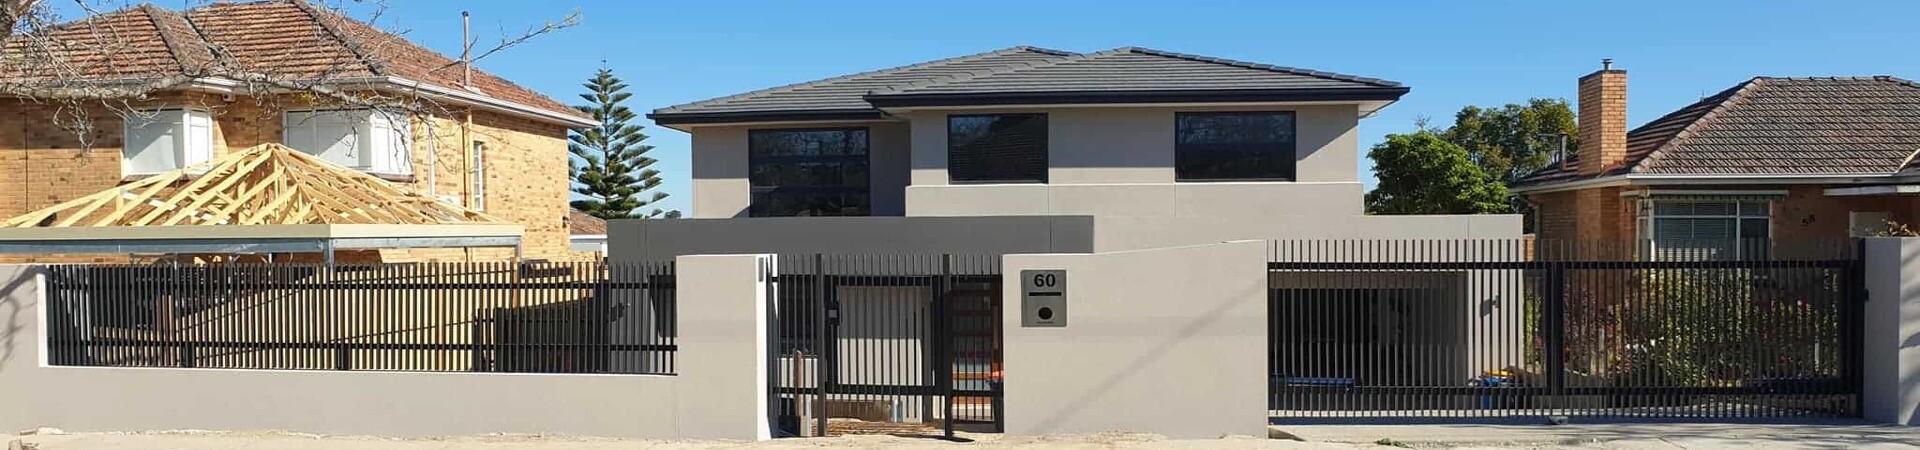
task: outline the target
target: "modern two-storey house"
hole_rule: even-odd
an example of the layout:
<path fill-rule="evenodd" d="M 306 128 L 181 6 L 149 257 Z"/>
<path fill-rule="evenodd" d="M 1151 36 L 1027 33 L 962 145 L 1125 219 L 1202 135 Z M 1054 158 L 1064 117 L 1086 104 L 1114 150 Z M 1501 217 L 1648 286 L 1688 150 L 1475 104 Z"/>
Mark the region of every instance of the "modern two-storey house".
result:
<path fill-rule="evenodd" d="M 659 124 L 692 134 L 693 219 L 662 221 L 616 220 L 609 225 L 609 258 L 638 261 L 701 253 L 953 255 L 1110 252 L 1245 240 L 1290 239 L 1519 239 L 1522 221 L 1515 215 L 1441 216 L 1366 216 L 1359 167 L 1359 123 L 1409 93 L 1408 86 L 1378 79 L 1130 47 L 1084 54 L 1028 47 L 1014 48 L 826 79 L 658 109 L 649 116 Z M 1459 324 L 1501 323 L 1517 330 L 1516 308 L 1498 309 L 1490 301 L 1519 298 L 1518 292 L 1494 291 L 1458 272 L 1394 277 L 1271 272 L 1273 311 L 1341 311 L 1354 316 L 1337 328 L 1313 314 L 1276 315 L 1269 324 L 1322 344 L 1449 346 L 1455 349 L 1422 364 L 1449 368 L 1445 381 L 1503 363 L 1475 357 Z M 822 293 L 784 292 L 788 308 L 808 304 L 813 295 L 833 295 L 840 310 L 839 338 L 920 348 L 880 318 L 913 302 L 887 302 L 920 288 L 888 282 L 846 280 Z M 959 283 L 951 296 L 956 318 L 1002 309 L 1004 293 L 998 276 Z M 998 322 L 957 320 L 954 331 L 976 367 L 997 367 Z M 806 273 L 822 264 L 846 274 L 888 269 L 789 256 L 779 262 L 782 273 Z M 981 269 L 960 264 L 897 269 L 959 274 Z M 1285 292 L 1340 292 L 1338 303 Z"/>
<path fill-rule="evenodd" d="M 1131 47 L 1088 53 L 1018 47 L 796 84 L 658 109 L 649 115 L 657 124 L 692 134 L 693 220 L 614 225 L 614 253 L 620 254 L 622 226 L 645 231 L 629 242 L 640 252 L 775 250 L 817 245 L 821 251 L 933 250 L 1012 251 L 1100 251 L 1247 239 L 1364 237 L 1449 238 L 1518 236 L 1519 220 L 1510 216 L 1365 216 L 1358 172 L 1358 123 L 1410 92 L 1406 85 L 1378 79 Z"/>

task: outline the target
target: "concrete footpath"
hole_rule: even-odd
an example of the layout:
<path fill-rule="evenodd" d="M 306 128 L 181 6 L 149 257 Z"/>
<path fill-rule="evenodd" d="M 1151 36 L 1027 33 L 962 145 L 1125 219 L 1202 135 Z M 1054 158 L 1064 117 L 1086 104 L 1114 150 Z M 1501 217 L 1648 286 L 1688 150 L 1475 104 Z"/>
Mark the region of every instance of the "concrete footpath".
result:
<path fill-rule="evenodd" d="M 1322 425 L 1275 425 L 1270 427 L 1275 437 L 1311 442 L 1361 444 L 1365 443 L 1438 448 L 1567 448 L 1622 449 L 1920 449 L 1920 428 L 1877 424 L 1847 420 L 1834 420 L 1811 423 L 1661 423 L 1601 423 L 1557 425 L 1485 424 L 1375 425 L 1330 424 Z"/>
<path fill-rule="evenodd" d="M 1480 449 L 1609 449 L 1632 450 L 1715 449 L 1759 450 L 1778 449 L 1920 449 L 1920 429 L 1866 424 L 1781 425 L 1663 424 L 1541 426 L 1537 425 L 1339 425 L 1277 426 L 1299 439 L 1232 436 L 1213 439 L 1170 439 L 1155 435 L 1123 433 L 1052 436 L 1005 436 L 990 434 L 963 434 L 973 442 L 952 442 L 921 437 L 853 436 L 749 442 L 717 440 L 645 440 L 565 436 L 495 435 L 405 439 L 359 436 L 327 436 L 273 431 L 253 432 L 170 431 L 166 432 L 49 434 L 0 437 L 8 450 L 96 450 L 155 449 L 258 450 L 420 450 L 476 449 L 585 450 L 638 449 L 818 449 L 822 448 L 899 449 L 1005 448 L 1040 449 L 1374 449 L 1398 447 Z"/>

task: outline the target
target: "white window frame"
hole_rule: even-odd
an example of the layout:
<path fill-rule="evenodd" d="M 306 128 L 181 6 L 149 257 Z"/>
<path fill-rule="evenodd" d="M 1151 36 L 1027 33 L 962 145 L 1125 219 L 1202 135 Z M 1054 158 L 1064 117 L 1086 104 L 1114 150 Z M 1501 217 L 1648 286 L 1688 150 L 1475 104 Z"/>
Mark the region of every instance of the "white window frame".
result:
<path fill-rule="evenodd" d="M 486 206 L 485 188 L 486 184 L 486 156 L 487 144 L 482 141 L 473 141 L 472 146 L 471 195 L 470 204 L 475 211 L 486 211 Z"/>
<path fill-rule="evenodd" d="M 1735 241 L 1733 259 L 1742 259 L 1748 256 L 1743 254 L 1748 249 L 1739 243 L 1746 219 L 1764 219 L 1768 221 L 1766 239 L 1770 241 L 1774 239 L 1775 227 L 1771 220 L 1775 201 L 1771 199 L 1738 199 L 1706 198 L 1692 199 L 1681 197 L 1659 198 L 1644 200 L 1642 204 L 1638 227 L 1641 232 L 1640 238 L 1650 250 L 1648 258 L 1657 260 L 1661 254 L 1657 229 L 1660 219 L 1724 219 L 1731 220 L 1733 224 L 1731 236 Z M 1658 213 L 1660 203 L 1723 203 L 1732 205 L 1729 214 L 1697 214 L 1663 215 Z M 1758 215 L 1745 213 L 1740 206 L 1745 203 L 1759 203 L 1764 204 L 1765 213 Z"/>
<path fill-rule="evenodd" d="M 314 129 L 322 124 L 314 120 L 324 114 L 336 115 L 351 128 L 346 134 L 352 138 L 348 167 L 374 174 L 397 176 L 408 176 L 412 174 L 412 148 L 413 138 L 410 120 L 403 114 L 367 109 L 307 109 L 284 111 L 282 143 L 302 152 L 319 156 L 321 149 L 312 148 L 313 142 L 296 142 L 295 134 L 303 129 L 313 133 L 311 137 L 318 141 L 321 131 Z M 345 137 L 335 133 L 325 135 L 337 139 Z"/>
<path fill-rule="evenodd" d="M 214 152 L 213 119 L 210 111 L 196 108 L 162 108 L 129 112 L 123 117 L 122 152 L 122 176 L 136 176 L 153 175 L 196 165 L 211 160 Z M 175 166 L 148 170 L 141 170 L 133 166 L 132 144 L 135 140 L 136 125 L 144 126 L 151 123 L 168 122 L 171 117 L 170 124 L 174 126 L 173 146 Z"/>

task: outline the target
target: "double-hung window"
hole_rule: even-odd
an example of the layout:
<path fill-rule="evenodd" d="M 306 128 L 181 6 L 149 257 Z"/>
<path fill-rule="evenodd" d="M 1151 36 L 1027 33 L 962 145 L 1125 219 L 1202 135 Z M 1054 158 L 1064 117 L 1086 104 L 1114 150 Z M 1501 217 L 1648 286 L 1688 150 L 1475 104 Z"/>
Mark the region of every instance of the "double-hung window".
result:
<path fill-rule="evenodd" d="M 784 129 L 750 130 L 748 136 L 751 201 L 748 212 L 751 217 L 820 216 L 865 216 L 870 214 L 869 163 L 869 131 L 865 128 L 836 128 L 832 129 Z"/>
<path fill-rule="evenodd" d="M 485 142 L 475 141 L 472 146 L 471 191 L 470 207 L 477 211 L 486 211 L 486 181 L 487 177 L 486 158 L 487 147 Z"/>
<path fill-rule="evenodd" d="M 1045 183 L 1048 179 L 1048 127 L 1046 114 L 997 114 L 993 115 L 952 115 L 948 117 L 948 169 L 951 183 Z"/>
<path fill-rule="evenodd" d="M 1707 260 L 1766 259 L 1770 233 L 1769 202 L 1760 200 L 1662 200 L 1652 200 L 1650 213 L 1641 224 L 1650 228 L 1646 234 L 1652 241 L 1656 258 L 1662 260 Z"/>
<path fill-rule="evenodd" d="M 1175 172 L 1177 181 L 1291 181 L 1296 179 L 1295 166 L 1296 157 L 1295 116 L 1291 111 L 1274 112 L 1210 112 L 1176 113 Z"/>
<path fill-rule="evenodd" d="M 284 113 L 283 142 L 289 147 L 344 166 L 372 173 L 403 176 L 411 174 L 410 150 L 411 132 L 408 120 L 405 115 L 368 109 L 289 111 Z"/>
<path fill-rule="evenodd" d="M 148 175 L 175 170 L 210 160 L 213 153 L 212 115 L 206 111 L 186 109 L 163 109 L 131 112 L 126 115 L 124 122 L 123 175 Z"/>

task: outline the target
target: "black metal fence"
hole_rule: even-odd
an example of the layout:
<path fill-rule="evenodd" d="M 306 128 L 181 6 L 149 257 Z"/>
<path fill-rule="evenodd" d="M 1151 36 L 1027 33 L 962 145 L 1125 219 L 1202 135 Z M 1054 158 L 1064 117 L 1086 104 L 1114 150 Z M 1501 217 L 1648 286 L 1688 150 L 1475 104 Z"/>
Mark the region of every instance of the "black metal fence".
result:
<path fill-rule="evenodd" d="M 940 431 L 950 436 L 955 425 L 981 424 L 983 430 L 996 430 L 1000 415 L 1000 258 L 982 255 L 781 255 L 779 262 L 775 324 L 779 357 L 775 400 L 782 410 L 781 428 L 796 436 L 854 433 L 919 433 Z"/>
<path fill-rule="evenodd" d="M 48 355 L 53 365 L 75 366 L 396 371 L 666 374 L 674 373 L 674 271 L 670 263 L 425 263 L 326 267 L 304 264 L 220 265 L 70 265 L 50 268 Z"/>
<path fill-rule="evenodd" d="M 1859 414 L 1862 283 L 1857 244 L 1849 240 L 1742 243 L 1744 258 L 1650 251 L 1655 245 L 1501 240 L 1449 241 L 1346 241 L 1273 241 L 1270 263 L 1270 408 L 1277 417 L 1313 417 L 1582 415 L 1629 417 L 1742 417 Z"/>

